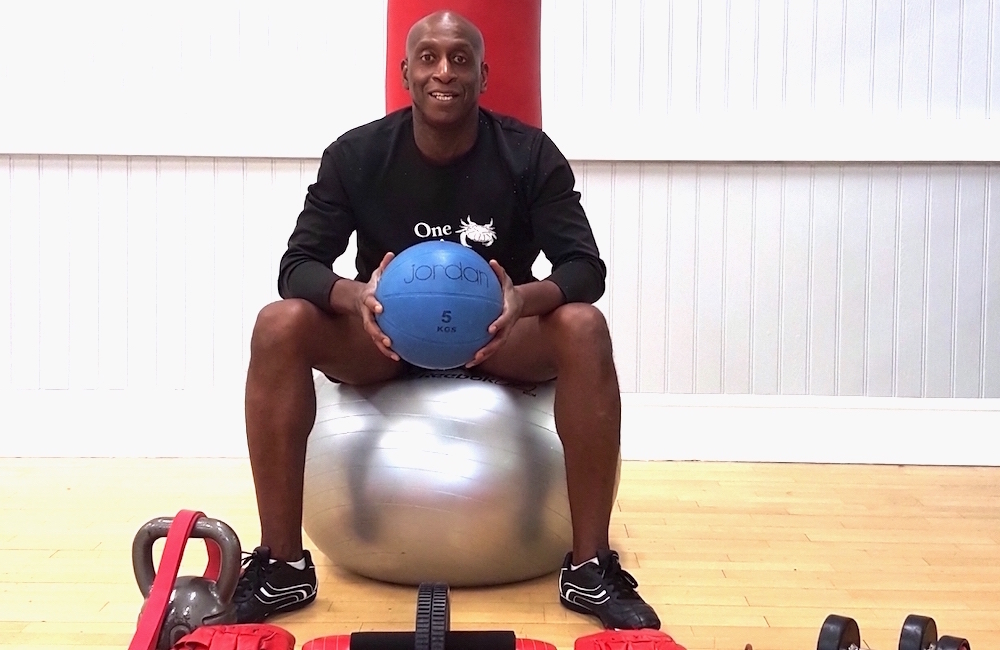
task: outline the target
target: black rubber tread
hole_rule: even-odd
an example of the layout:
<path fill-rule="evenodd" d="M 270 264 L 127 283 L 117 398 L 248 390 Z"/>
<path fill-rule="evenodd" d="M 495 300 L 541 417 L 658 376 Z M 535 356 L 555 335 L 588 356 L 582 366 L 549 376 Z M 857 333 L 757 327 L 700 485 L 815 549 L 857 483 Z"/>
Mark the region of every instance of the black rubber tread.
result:
<path fill-rule="evenodd" d="M 939 638 L 936 645 L 936 650 L 971 650 L 971 646 L 967 640 L 963 638 L 950 636 L 945 635 Z"/>
<path fill-rule="evenodd" d="M 421 583 L 418 588 L 414 645 L 415 650 L 444 650 L 447 633 L 450 629 L 450 617 L 449 586 L 444 583 Z"/>
<path fill-rule="evenodd" d="M 830 614 L 825 620 L 821 628 L 817 644 L 817 650 L 849 650 L 860 648 L 861 641 L 859 628 L 855 620 L 851 618 L 834 614 Z"/>
<path fill-rule="evenodd" d="M 901 630 L 898 650 L 928 650 L 935 647 L 938 640 L 936 624 L 932 618 L 915 614 L 910 614 L 905 619 Z"/>

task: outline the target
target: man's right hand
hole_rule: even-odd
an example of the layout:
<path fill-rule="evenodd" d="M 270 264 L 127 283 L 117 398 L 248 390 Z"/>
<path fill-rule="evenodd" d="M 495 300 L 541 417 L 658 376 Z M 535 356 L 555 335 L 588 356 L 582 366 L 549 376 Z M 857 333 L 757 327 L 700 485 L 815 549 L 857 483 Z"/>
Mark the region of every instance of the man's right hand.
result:
<path fill-rule="evenodd" d="M 363 283 L 342 279 L 335 284 L 331 296 L 331 305 L 335 311 L 342 312 L 350 311 L 360 316 L 365 330 L 371 337 L 377 349 L 385 356 L 395 361 L 400 361 L 399 356 L 391 350 L 391 341 L 378 326 L 374 315 L 382 313 L 383 308 L 374 295 L 379 280 L 386 267 L 394 257 L 394 253 L 388 252 L 367 283 Z M 350 291 L 353 295 L 347 301 L 343 292 Z M 349 306 L 343 303 L 349 302 Z"/>

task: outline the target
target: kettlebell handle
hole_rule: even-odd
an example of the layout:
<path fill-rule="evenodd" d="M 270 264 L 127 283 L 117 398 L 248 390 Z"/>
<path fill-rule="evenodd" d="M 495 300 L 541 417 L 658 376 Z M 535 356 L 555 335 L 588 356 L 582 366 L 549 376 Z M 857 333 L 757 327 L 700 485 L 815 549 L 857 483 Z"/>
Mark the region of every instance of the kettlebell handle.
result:
<path fill-rule="evenodd" d="M 209 556 L 209 562 L 203 577 L 215 581 L 218 596 L 225 605 L 231 602 L 238 582 L 241 551 L 240 542 L 234 530 L 223 521 L 203 516 L 197 519 L 189 537 L 204 539 Z M 133 542 L 132 551 L 133 568 L 138 586 L 144 598 L 148 598 L 156 575 L 153 563 L 153 546 L 156 540 L 166 537 L 175 517 L 159 517 L 149 521 L 140 528 Z M 214 567 L 213 556 L 220 557 L 220 562 Z"/>

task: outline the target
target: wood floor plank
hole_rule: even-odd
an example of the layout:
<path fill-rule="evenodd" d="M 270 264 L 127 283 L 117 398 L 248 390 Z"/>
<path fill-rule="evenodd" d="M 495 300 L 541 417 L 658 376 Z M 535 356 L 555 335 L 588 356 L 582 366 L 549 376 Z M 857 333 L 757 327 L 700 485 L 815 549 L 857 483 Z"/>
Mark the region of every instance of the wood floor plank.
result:
<path fill-rule="evenodd" d="M 857 617 L 867 644 L 876 649 L 896 647 L 901 621 L 911 611 L 935 617 L 941 632 L 966 636 L 975 647 L 998 647 L 1000 638 L 1000 468 L 863 466 L 735 463 L 626 462 L 610 534 L 624 565 L 640 582 L 639 592 L 657 609 L 669 634 L 690 650 L 714 649 L 800 650 L 814 646 L 821 622 L 831 611 Z M 131 568 L 131 543 L 138 528 L 152 517 L 172 515 L 181 508 L 197 508 L 234 526 L 246 551 L 260 538 L 251 475 L 247 459 L 0 459 L 0 569 L 0 648 L 95 650 L 128 645 L 142 601 Z M 320 596 L 315 606 L 274 620 L 294 634 L 300 645 L 315 637 L 364 630 L 410 630 L 414 621 L 415 590 L 377 583 L 345 573 L 316 551 Z M 576 638 L 599 631 L 594 621 L 559 606 L 554 575 L 493 589 L 452 589 L 452 617 L 454 629 L 513 629 L 519 636 L 546 640 L 568 650 Z M 206 558 L 203 545 L 195 544 L 187 551 L 181 574 L 200 573 Z"/>

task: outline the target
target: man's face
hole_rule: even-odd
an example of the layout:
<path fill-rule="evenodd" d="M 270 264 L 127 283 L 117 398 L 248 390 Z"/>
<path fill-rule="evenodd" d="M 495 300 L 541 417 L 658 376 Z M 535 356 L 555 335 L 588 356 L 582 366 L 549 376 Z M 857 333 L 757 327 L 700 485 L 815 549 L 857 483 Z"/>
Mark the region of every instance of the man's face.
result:
<path fill-rule="evenodd" d="M 443 21 L 427 27 L 407 52 L 407 59 L 402 64 L 404 86 L 409 90 L 415 112 L 419 111 L 427 122 L 436 126 L 448 126 L 458 123 L 478 107 L 478 97 L 486 88 L 488 68 L 476 53 L 470 39 L 458 23 Z"/>

